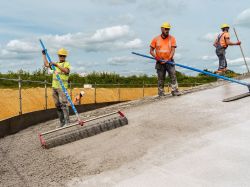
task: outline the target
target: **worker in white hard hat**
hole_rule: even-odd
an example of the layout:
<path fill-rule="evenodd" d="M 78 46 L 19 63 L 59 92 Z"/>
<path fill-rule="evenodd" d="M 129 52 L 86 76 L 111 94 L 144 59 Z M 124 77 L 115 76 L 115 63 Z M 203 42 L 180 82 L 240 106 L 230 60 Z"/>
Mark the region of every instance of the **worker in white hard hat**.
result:
<path fill-rule="evenodd" d="M 86 92 L 82 91 L 80 93 L 75 96 L 74 101 L 73 101 L 75 105 L 80 105 L 81 103 L 81 99 L 84 95 L 85 93 Z"/>
<path fill-rule="evenodd" d="M 56 77 L 57 73 L 60 77 L 66 89 L 68 88 L 68 82 L 70 70 L 71 67 L 69 62 L 65 60 L 68 54 L 67 50 L 63 48 L 62 48 L 57 51 L 59 61 L 57 62 L 53 62 L 49 63 L 47 60 L 46 56 L 46 52 L 44 50 L 42 51 L 44 64 L 45 67 L 51 67 L 53 64 L 56 70 L 53 73 L 52 87 L 53 93 L 52 95 L 54 100 L 55 105 L 57 109 L 58 116 L 60 120 L 60 127 L 64 126 L 69 124 L 69 110 L 66 95 L 63 91 L 59 82 Z"/>
<path fill-rule="evenodd" d="M 181 94 L 178 90 L 178 85 L 176 76 L 175 65 L 170 64 L 162 62 L 161 60 L 169 61 L 174 62 L 174 58 L 175 50 L 177 46 L 175 37 L 169 34 L 171 27 L 169 23 L 168 22 L 164 22 L 161 26 L 161 35 L 159 35 L 153 39 L 150 45 L 150 54 L 156 59 L 156 63 L 155 68 L 157 70 L 158 80 L 158 94 L 160 97 L 165 95 L 164 86 L 165 79 L 167 71 L 171 80 L 171 92 L 173 96 L 180 96 Z"/>
<path fill-rule="evenodd" d="M 236 45 L 241 45 L 241 43 L 240 41 L 236 42 L 231 42 L 230 40 L 230 36 L 229 32 L 230 26 L 227 24 L 222 24 L 221 27 L 222 32 L 217 36 L 215 40 L 214 45 L 216 48 L 216 55 L 218 56 L 219 62 L 219 66 L 217 71 L 216 72 L 216 73 L 220 73 L 228 71 L 227 70 L 227 61 L 225 56 L 227 47 L 229 46 Z"/>

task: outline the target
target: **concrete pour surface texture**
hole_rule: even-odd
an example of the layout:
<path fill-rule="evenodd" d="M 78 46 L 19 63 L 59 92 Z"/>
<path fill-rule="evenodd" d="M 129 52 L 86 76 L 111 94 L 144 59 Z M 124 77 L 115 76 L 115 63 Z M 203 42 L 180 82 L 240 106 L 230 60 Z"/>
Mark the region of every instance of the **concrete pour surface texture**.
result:
<path fill-rule="evenodd" d="M 13 135 L 0 139 L 0 186 L 84 186 L 88 187 L 101 186 L 185 186 L 224 186 L 229 187 L 250 186 L 250 112 L 249 108 L 250 97 L 227 103 L 221 102 L 224 98 L 247 92 L 247 88 L 243 86 L 234 84 L 225 84 L 225 85 L 184 95 L 180 97 L 172 97 L 161 99 L 156 99 L 152 102 L 130 106 L 123 102 L 126 107 L 122 110 L 126 113 L 130 125 L 119 128 L 88 138 L 47 150 L 41 148 L 37 133 L 46 131 L 55 128 L 57 124 L 57 120 L 50 121 L 27 129 Z M 81 116 L 94 116 L 107 111 L 111 108 L 105 108 L 97 111 L 81 114 Z M 116 105 L 112 109 L 121 107 L 123 105 Z"/>

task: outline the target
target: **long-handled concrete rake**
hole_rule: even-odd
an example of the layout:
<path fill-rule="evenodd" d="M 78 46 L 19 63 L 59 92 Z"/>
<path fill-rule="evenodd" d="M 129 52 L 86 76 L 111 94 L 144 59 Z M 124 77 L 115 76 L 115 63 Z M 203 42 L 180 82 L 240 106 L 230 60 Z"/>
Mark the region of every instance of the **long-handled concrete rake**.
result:
<path fill-rule="evenodd" d="M 240 45 L 239 45 L 242 56 L 244 60 L 244 62 L 246 66 L 248 73 L 250 72 L 249 69 L 245 56 L 243 52 L 242 46 Z M 233 28 L 234 32 L 238 42 L 239 42 L 238 34 L 237 33 L 235 28 Z"/>
<path fill-rule="evenodd" d="M 159 60 L 162 62 L 167 63 L 181 67 L 187 69 L 191 70 L 208 75 L 214 77 L 218 78 L 231 82 L 246 86 L 247 86 L 248 90 L 248 92 L 246 93 L 235 96 L 228 98 L 224 99 L 223 102 L 228 102 L 240 99 L 246 97 L 250 96 L 250 84 L 244 81 L 242 81 L 234 79 L 219 75 L 215 74 L 205 71 L 195 68 L 191 67 L 176 63 L 172 62 L 173 61 Z M 152 59 L 156 59 L 151 56 L 146 55 L 134 52 L 132 52 L 132 54 L 147 58 Z"/>
<path fill-rule="evenodd" d="M 90 136 L 92 134 L 87 133 L 87 135 L 82 135 L 85 134 L 81 132 L 89 132 L 89 131 L 93 132 L 93 129 L 97 129 L 100 128 L 100 131 L 95 131 L 94 130 L 95 134 L 99 134 L 96 132 L 102 132 L 107 130 L 128 124 L 128 121 L 124 114 L 120 111 L 111 113 L 104 115 L 91 119 L 85 121 L 81 120 L 77 111 L 64 85 L 62 81 L 53 64 L 51 64 L 51 59 L 41 39 L 39 40 L 43 50 L 45 51 L 47 59 L 51 65 L 52 70 L 54 70 L 56 75 L 56 77 L 59 82 L 61 87 L 67 98 L 67 99 L 71 106 L 77 118 L 78 122 L 64 127 L 58 128 L 54 130 L 48 132 L 40 133 L 39 136 L 40 141 L 43 147 L 49 148 L 52 147 L 70 142 L 86 137 Z M 86 126 L 82 127 L 85 123 L 95 121 L 100 119 L 104 119 L 101 121 L 98 122 L 100 123 Z M 118 117 L 109 118 L 114 115 L 119 113 Z M 105 121 L 104 118 L 108 118 Z M 77 128 L 75 127 L 78 126 Z"/>

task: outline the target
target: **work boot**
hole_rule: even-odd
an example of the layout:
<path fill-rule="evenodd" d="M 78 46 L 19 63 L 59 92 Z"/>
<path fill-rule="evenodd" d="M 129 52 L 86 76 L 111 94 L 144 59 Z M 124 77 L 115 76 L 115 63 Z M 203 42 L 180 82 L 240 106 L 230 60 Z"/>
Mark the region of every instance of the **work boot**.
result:
<path fill-rule="evenodd" d="M 181 92 L 178 91 L 178 89 L 176 90 L 171 91 L 172 96 L 178 96 L 182 95 Z"/>
<path fill-rule="evenodd" d="M 63 111 L 62 110 L 58 110 L 57 112 L 60 122 L 60 123 L 59 127 L 63 127 L 65 125 L 65 121 Z"/>
<path fill-rule="evenodd" d="M 219 70 L 215 71 L 215 73 L 220 75 L 221 74 L 225 73 L 227 70 L 227 68 L 220 68 L 222 69 L 217 69 Z"/>
<path fill-rule="evenodd" d="M 226 66 L 225 68 L 221 69 L 222 72 L 226 72 L 227 70 Z"/>
<path fill-rule="evenodd" d="M 163 97 L 167 95 L 163 92 L 162 92 L 158 93 L 159 98 L 160 97 Z"/>

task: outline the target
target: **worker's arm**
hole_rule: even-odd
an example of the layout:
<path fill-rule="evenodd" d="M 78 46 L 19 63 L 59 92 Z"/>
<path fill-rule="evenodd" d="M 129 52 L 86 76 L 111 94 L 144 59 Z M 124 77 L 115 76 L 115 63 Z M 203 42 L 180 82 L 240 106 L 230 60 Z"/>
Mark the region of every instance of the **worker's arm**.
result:
<path fill-rule="evenodd" d="M 172 60 L 174 56 L 175 52 L 175 48 L 177 47 L 173 47 L 171 48 L 170 59 Z"/>
<path fill-rule="evenodd" d="M 157 57 L 155 53 L 155 47 L 154 49 L 151 45 L 150 48 L 150 53 L 156 60 L 158 62 L 162 59 L 158 57 Z"/>
<path fill-rule="evenodd" d="M 150 47 L 150 53 L 155 59 L 156 57 L 155 50 L 151 45 Z"/>
<path fill-rule="evenodd" d="M 44 63 L 45 68 L 46 67 L 50 67 L 48 60 L 47 60 L 45 51 L 42 51 L 42 55 Z"/>
<path fill-rule="evenodd" d="M 240 45 L 241 44 L 240 40 L 239 42 L 231 42 L 229 38 L 226 38 L 225 40 L 227 45 L 231 45 L 229 46 L 236 45 Z"/>
<path fill-rule="evenodd" d="M 214 42 L 213 46 L 216 47 L 218 46 L 218 42 L 217 38 Z"/>
<path fill-rule="evenodd" d="M 69 74 L 70 72 L 71 71 L 67 68 L 62 67 L 57 64 L 59 63 L 56 63 L 52 62 L 51 64 L 58 68 L 63 72 L 66 74 Z"/>

